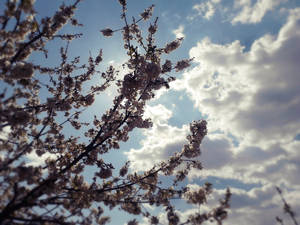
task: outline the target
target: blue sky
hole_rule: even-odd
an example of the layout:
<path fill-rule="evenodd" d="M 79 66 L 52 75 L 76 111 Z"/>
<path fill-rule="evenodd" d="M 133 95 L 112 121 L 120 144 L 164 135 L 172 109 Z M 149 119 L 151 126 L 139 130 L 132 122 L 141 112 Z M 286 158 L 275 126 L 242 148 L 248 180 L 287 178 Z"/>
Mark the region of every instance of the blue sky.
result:
<path fill-rule="evenodd" d="M 154 124 L 151 129 L 134 131 L 129 142 L 121 145 L 121 151 L 106 157 L 113 162 L 118 157 L 117 165 L 129 159 L 132 163 L 132 169 L 139 171 L 151 167 L 153 163 L 166 159 L 174 152 L 180 150 L 185 141 L 189 122 L 203 118 L 207 119 L 209 132 L 203 143 L 201 160 L 204 166 L 203 172 L 193 171 L 187 182 L 194 188 L 206 179 L 214 183 L 216 189 L 208 204 L 214 204 L 223 194 L 227 186 L 231 186 L 233 194 L 231 212 L 225 224 L 240 225 L 244 224 L 263 225 L 275 224 L 275 216 L 282 216 L 282 206 L 275 190 L 275 184 L 283 188 L 285 196 L 296 212 L 300 212 L 300 96 L 300 0 L 294 0 L 157 0 L 128 0 L 128 15 L 136 16 L 151 4 L 155 4 L 154 17 L 159 16 L 159 29 L 156 38 L 158 45 L 162 46 L 177 37 L 184 37 L 184 41 L 180 49 L 171 54 L 170 58 L 174 61 L 183 58 L 194 57 L 194 62 L 190 68 L 176 75 L 177 79 L 168 91 L 164 90 L 157 93 L 157 97 L 148 104 L 146 115 L 152 118 Z M 104 0 L 84 0 L 79 6 L 75 16 L 85 27 L 77 28 L 66 26 L 63 31 L 68 32 L 84 33 L 83 37 L 73 42 L 70 47 L 70 55 L 80 55 L 83 62 L 91 54 L 96 55 L 99 49 L 103 49 L 104 59 L 103 68 L 110 64 L 119 67 L 127 59 L 122 49 L 121 35 L 117 33 L 111 38 L 104 38 L 99 31 L 107 27 L 116 29 L 122 26 L 118 1 Z M 87 121 L 95 111 L 99 114 L 109 107 L 115 93 L 114 88 L 110 88 L 106 95 L 98 96 L 94 106 L 84 115 Z M 37 1 L 36 9 L 40 16 L 51 15 L 62 1 Z M 57 63 L 57 46 L 62 43 L 56 42 L 48 45 L 49 53 L 49 65 Z M 123 224 L 125 216 L 112 217 L 112 224 Z M 181 207 L 180 215 L 185 218 L 189 212 L 197 209 Z M 30 59 L 36 63 L 42 59 L 37 55 Z M 163 222 L 166 215 L 159 214 Z"/>

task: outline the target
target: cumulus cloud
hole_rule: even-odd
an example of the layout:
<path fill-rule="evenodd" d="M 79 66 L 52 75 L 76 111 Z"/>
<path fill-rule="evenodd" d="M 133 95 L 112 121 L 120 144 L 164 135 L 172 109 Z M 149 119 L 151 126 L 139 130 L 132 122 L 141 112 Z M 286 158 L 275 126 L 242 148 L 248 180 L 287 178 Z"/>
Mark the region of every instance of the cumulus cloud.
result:
<path fill-rule="evenodd" d="M 250 144 L 262 142 L 267 143 L 283 143 L 294 138 L 300 131 L 300 119 L 298 115 L 300 108 L 299 89 L 298 85 L 299 77 L 299 65 L 297 60 L 300 56 L 299 13 L 300 9 L 292 11 L 287 23 L 282 28 L 277 37 L 266 35 L 255 41 L 248 52 L 244 51 L 244 47 L 237 41 L 224 45 L 214 44 L 207 37 L 190 50 L 190 56 L 195 58 L 199 65 L 184 74 L 184 78 L 175 82 L 172 87 L 176 89 L 184 88 L 201 112 L 209 116 L 211 130 L 222 128 L 225 131 Z"/>
<path fill-rule="evenodd" d="M 26 157 L 28 161 L 26 164 L 28 166 L 41 166 L 45 165 L 46 160 L 49 159 L 55 160 L 58 157 L 54 154 L 48 153 L 43 154 L 42 156 L 38 156 L 35 151 L 30 152 L 32 153 L 26 154 Z"/>
<path fill-rule="evenodd" d="M 7 139 L 9 134 L 11 130 L 10 126 L 0 126 L 0 140 L 5 140 Z"/>
<path fill-rule="evenodd" d="M 231 212 L 228 218 L 224 224 L 244 224 L 267 225 L 272 225 L 276 223 L 276 216 L 282 217 L 286 221 L 291 220 L 284 215 L 282 210 L 283 204 L 280 198 L 276 192 L 274 186 L 270 185 L 265 185 L 265 186 L 257 188 L 247 191 L 240 189 L 232 189 Z M 287 195 L 285 192 L 285 196 L 289 201 L 295 211 L 299 209 L 297 201 L 300 201 L 300 196 L 298 192 L 294 191 L 290 191 Z"/>
<path fill-rule="evenodd" d="M 230 163 L 233 159 L 233 154 L 231 150 L 232 148 L 232 144 L 230 140 L 222 135 L 210 134 L 203 140 L 201 147 L 202 152 L 201 159 L 202 165 L 203 163 L 204 170 L 213 169 L 217 169 L 221 168 Z"/>
<path fill-rule="evenodd" d="M 291 145 L 295 145 L 294 137 L 300 132 L 300 119 L 298 115 L 300 108 L 299 89 L 298 85 L 299 77 L 299 66 L 297 61 L 300 43 L 299 24 L 300 17 L 297 13 L 300 9 L 292 10 L 287 23 L 281 29 L 277 37 L 266 35 L 255 41 L 248 52 L 244 52 L 244 48 L 238 41 L 225 45 L 212 44 L 209 39 L 204 39 L 191 49 L 190 54 L 200 65 L 186 73 L 183 80 L 177 82 L 181 85 L 174 88 L 182 88 L 184 82 L 186 90 L 195 104 L 202 112 L 207 114 L 211 131 L 221 129 L 226 135 L 230 134 L 238 140 L 240 145 L 233 150 L 236 163 L 242 165 L 242 162 L 270 164 L 275 164 L 280 158 L 289 155 L 293 152 Z"/>
<path fill-rule="evenodd" d="M 300 30 L 300 8 L 290 10 L 289 16 L 277 35 L 267 34 L 255 40 L 248 50 L 238 41 L 222 45 L 214 43 L 208 38 L 201 40 L 190 51 L 190 57 L 194 57 L 195 67 L 185 72 L 182 78 L 172 83 L 171 88 L 180 91 L 185 91 L 201 114 L 207 115 L 209 135 L 203 140 L 201 148 L 202 152 L 200 157 L 205 170 L 192 172 L 190 178 L 193 182 L 200 177 L 211 176 L 224 179 L 229 178 L 245 184 L 255 183 L 259 187 L 248 190 L 233 188 L 231 215 L 226 223 L 235 225 L 244 224 L 269 225 L 275 223 L 274 216 L 281 216 L 282 205 L 274 187 L 278 185 L 290 191 L 285 195 L 297 213 L 300 208 L 299 202 L 300 174 L 300 141 L 294 138 L 300 133 L 300 90 L 299 86 Z M 161 105 L 149 107 L 147 113 L 155 122 L 153 128 L 144 132 L 145 138 L 140 149 L 132 149 L 127 153 L 128 157 L 133 163 L 133 167 L 140 170 L 151 167 L 154 163 L 166 158 L 175 151 L 179 151 L 185 142 L 185 137 L 188 131 L 188 126 L 177 127 L 168 125 L 168 121 L 172 116 L 172 111 Z M 216 190 L 216 199 L 220 197 L 221 190 Z M 185 210 L 180 214 L 184 216 Z"/>
<path fill-rule="evenodd" d="M 229 215 L 223 224 L 228 225 L 255 224 L 253 225 L 272 225 L 276 224 L 275 216 L 278 216 L 286 221 L 290 221 L 287 215 L 284 214 L 282 209 L 283 205 L 279 195 L 275 192 L 275 187 L 271 185 L 267 185 L 263 187 L 254 188 L 250 191 L 246 191 L 242 189 L 234 188 L 231 189 L 232 196 L 230 204 Z M 209 197 L 206 205 L 202 205 L 200 208 L 200 213 L 209 212 L 212 208 L 217 206 L 220 199 L 224 198 L 226 190 L 224 189 L 216 189 Z M 287 202 L 293 207 L 293 212 L 298 212 L 300 208 L 298 203 L 300 199 L 299 193 L 295 191 L 291 191 L 288 193 L 284 193 L 285 199 L 291 199 Z M 176 211 L 182 222 L 187 220 L 189 215 L 199 212 L 199 206 L 195 206 L 188 209 Z M 163 212 L 158 214 L 160 224 L 167 225 L 168 223 L 166 213 Z M 192 189 L 198 189 L 200 185 L 194 184 L 188 186 Z M 149 221 L 144 219 L 141 225 L 150 225 Z M 218 223 L 210 223 L 214 225 Z"/>
<path fill-rule="evenodd" d="M 182 38 L 183 37 L 184 39 L 185 35 L 183 32 L 184 30 L 184 26 L 182 25 L 180 25 L 177 29 L 173 30 L 173 34 L 177 37 L 175 38 Z"/>
<path fill-rule="evenodd" d="M 149 118 L 153 121 L 153 128 L 142 131 L 145 136 L 141 143 L 142 147 L 139 149 L 130 149 L 130 151 L 125 153 L 131 162 L 132 169 L 140 171 L 151 168 L 154 164 L 167 159 L 176 152 L 181 151 L 183 145 L 187 143 L 186 137 L 189 132 L 189 126 L 184 124 L 181 128 L 167 124 L 169 119 L 172 117 L 172 111 L 160 104 L 153 106 L 147 106 L 144 117 Z M 203 163 L 205 169 L 217 169 L 222 167 L 227 164 L 232 160 L 233 154 L 231 151 L 232 144 L 230 139 L 218 134 L 212 134 L 204 138 L 201 148 L 202 153 L 200 159 Z"/>
<path fill-rule="evenodd" d="M 180 128 L 174 126 L 168 125 L 167 121 L 171 118 L 172 112 L 164 106 L 159 104 L 155 106 L 147 106 L 145 113 L 145 117 L 150 117 L 153 122 L 153 127 L 142 132 L 146 137 L 142 140 L 141 145 L 142 145 L 141 149 L 130 149 L 130 152 L 125 153 L 131 162 L 131 167 L 135 170 L 142 171 L 153 167 L 154 163 L 158 163 L 170 157 L 175 152 L 181 151 L 182 146 L 187 142 L 185 138 L 189 129 L 188 125 L 185 125 Z"/>
<path fill-rule="evenodd" d="M 200 16 L 208 20 L 209 20 L 214 16 L 216 9 L 216 5 L 220 3 L 221 0 L 209 0 L 209 1 L 198 3 L 200 4 L 195 4 L 193 7 L 194 11 L 195 9 L 197 13 L 196 15 L 189 16 L 188 19 L 193 20 L 195 17 Z"/>
<path fill-rule="evenodd" d="M 251 0 L 245 0 L 239 1 L 241 0 L 237 1 L 234 1 L 234 8 L 238 11 L 237 15 L 235 15 L 231 22 L 234 24 L 239 23 L 246 24 L 257 23 L 261 22 L 262 19 L 268 11 L 272 11 L 273 10 L 279 5 L 284 2 L 286 2 L 286 0 L 257 0 L 252 6 Z"/>
<path fill-rule="evenodd" d="M 300 206 L 294 198 L 299 199 L 300 177 L 300 141 L 294 138 L 300 133 L 300 90 L 299 85 L 300 31 L 300 7 L 290 11 L 286 24 L 281 28 L 278 34 L 274 36 L 267 34 L 254 41 L 247 52 L 238 40 L 224 45 L 212 43 L 209 38 L 205 38 L 190 50 L 190 57 L 195 57 L 196 67 L 184 73 L 183 79 L 176 81 L 171 88 L 186 91 L 196 107 L 208 117 L 209 133 L 202 146 L 202 159 L 205 169 L 200 173 L 195 171 L 190 178 L 194 179 L 200 176 L 210 176 L 234 179 L 246 184 L 255 183 L 262 186 L 249 191 L 235 190 L 232 202 L 232 216 L 228 219 L 228 224 L 274 224 L 275 215 L 280 215 L 282 205 L 276 195 L 274 186 L 279 185 L 290 190 L 287 199 L 290 197 L 296 211 Z"/>

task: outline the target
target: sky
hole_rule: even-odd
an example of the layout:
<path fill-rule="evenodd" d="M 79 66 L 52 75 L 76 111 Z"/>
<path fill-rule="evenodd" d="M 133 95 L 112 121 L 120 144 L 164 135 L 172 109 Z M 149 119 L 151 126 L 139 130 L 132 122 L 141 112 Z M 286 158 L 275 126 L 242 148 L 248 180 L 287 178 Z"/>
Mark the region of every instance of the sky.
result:
<path fill-rule="evenodd" d="M 108 160 L 115 160 L 117 155 L 120 163 L 130 159 L 132 170 L 141 171 L 150 167 L 155 163 L 166 159 L 175 152 L 180 150 L 186 142 L 185 138 L 189 130 L 189 123 L 195 120 L 204 119 L 208 120 L 208 134 L 203 141 L 200 159 L 204 167 L 202 171 L 192 171 L 187 182 L 192 187 L 196 187 L 205 181 L 209 181 L 214 184 L 214 192 L 207 204 L 212 205 L 225 193 L 225 188 L 230 187 L 233 195 L 229 217 L 224 224 L 239 225 L 247 224 L 258 225 L 276 225 L 275 217 L 279 216 L 285 219 L 287 225 L 293 222 L 283 213 L 280 198 L 276 192 L 275 186 L 281 187 L 285 197 L 296 213 L 300 214 L 300 34 L 300 0 L 136 0 L 128 0 L 128 15 L 137 16 L 148 6 L 155 3 L 154 17 L 159 17 L 158 24 L 159 28 L 156 38 L 158 45 L 162 47 L 168 42 L 178 37 L 185 37 L 181 47 L 169 56 L 174 61 L 184 58 L 194 58 L 192 66 L 181 73 L 176 74 L 177 80 L 171 84 L 171 89 L 157 92 L 156 98 L 148 103 L 145 115 L 153 119 L 153 127 L 146 130 L 135 130 L 128 142 L 121 145 L 121 152 L 113 153 Z M 64 27 L 64 32 L 83 32 L 83 37 L 73 42 L 70 47 L 70 55 L 80 55 L 84 60 L 90 53 L 96 55 L 99 49 L 103 49 L 104 67 L 110 64 L 119 67 L 127 58 L 122 48 L 121 35 L 117 33 L 110 39 L 101 36 L 99 31 L 107 27 L 114 29 L 122 27 L 119 1 L 103 0 L 86 0 L 79 4 L 75 17 L 85 26 L 81 28 Z M 105 95 L 97 97 L 95 105 L 86 113 L 86 118 L 90 118 L 96 109 L 99 114 L 109 107 L 116 91 L 112 87 Z M 61 1 L 36 0 L 38 16 L 52 15 Z M 183 218 L 195 209 L 183 206 L 178 213 Z M 112 219 L 111 224 L 124 224 L 124 214 Z M 57 42 L 48 45 L 50 57 L 56 54 Z M 59 59 L 52 57 L 48 64 L 55 64 Z M 161 220 L 166 222 L 165 215 L 158 212 Z M 41 59 L 35 55 L 31 60 L 37 62 Z M 141 219 L 142 224 L 146 225 L 147 221 Z"/>

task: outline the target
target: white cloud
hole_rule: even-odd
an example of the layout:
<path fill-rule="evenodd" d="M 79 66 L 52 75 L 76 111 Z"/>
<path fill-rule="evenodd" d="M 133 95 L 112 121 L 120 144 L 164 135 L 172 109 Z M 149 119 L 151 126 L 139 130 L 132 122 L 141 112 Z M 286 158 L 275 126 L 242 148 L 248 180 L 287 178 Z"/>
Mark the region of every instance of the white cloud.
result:
<path fill-rule="evenodd" d="M 299 87 L 300 29 L 300 8 L 291 10 L 286 23 L 276 36 L 265 35 L 255 41 L 247 52 L 238 40 L 224 45 L 212 43 L 209 38 L 205 38 L 190 50 L 190 57 L 195 57 L 196 66 L 183 74 L 183 78 L 176 81 L 170 87 L 181 91 L 185 90 L 200 112 L 207 116 L 209 135 L 203 140 L 201 160 L 204 166 L 203 171 L 193 171 L 190 177 L 191 181 L 200 177 L 211 176 L 223 179 L 229 178 L 245 184 L 254 183 L 261 186 L 248 191 L 233 188 L 233 194 L 231 214 L 225 224 L 239 225 L 243 224 L 270 225 L 275 223 L 275 216 L 282 216 L 282 205 L 273 186 L 278 185 L 290 191 L 286 194 L 286 199 L 290 202 L 296 212 L 300 209 L 299 201 L 300 177 L 300 141 L 295 141 L 295 136 L 300 133 L 300 91 Z M 133 167 L 141 170 L 153 166 L 154 163 L 167 158 L 172 152 L 180 150 L 185 141 L 185 137 L 188 131 L 187 125 L 180 128 L 166 124 L 172 115 L 171 110 L 159 105 L 148 109 L 150 115 L 155 122 L 153 128 L 144 132 L 146 136 L 140 149 L 132 149 L 127 153 L 128 157 L 133 163 Z M 221 197 L 220 191 L 216 189 L 215 194 L 216 198 Z M 184 210 L 181 215 L 186 215 Z"/>
<path fill-rule="evenodd" d="M 6 140 L 7 139 L 9 134 L 11 130 L 10 126 L 3 126 L 5 127 L 0 127 L 0 140 Z"/>
<path fill-rule="evenodd" d="M 232 145 L 230 140 L 222 135 L 214 134 L 209 134 L 206 138 L 205 137 L 201 146 L 202 153 L 201 157 L 201 161 L 205 169 L 204 170 L 214 169 L 218 169 L 223 167 L 226 165 L 231 163 L 233 154 L 231 150 L 232 149 Z"/>
<path fill-rule="evenodd" d="M 160 104 L 153 106 L 151 106 L 147 105 L 145 110 L 144 117 L 147 118 L 151 118 L 151 119 L 155 125 L 160 125 L 166 123 L 168 119 L 170 119 L 172 116 L 172 111 L 168 110 L 167 108 Z"/>
<path fill-rule="evenodd" d="M 300 108 L 299 89 L 298 85 L 299 77 L 299 63 L 298 63 L 300 44 L 300 39 L 299 24 L 300 16 L 294 12 L 300 12 L 300 9 L 293 11 L 286 25 L 282 28 L 277 37 L 266 35 L 257 40 L 253 43 L 249 52 L 245 52 L 243 47 L 238 40 L 226 45 L 213 44 L 207 37 L 190 50 L 190 56 L 195 58 L 199 65 L 184 74 L 184 78 L 175 82 L 171 87 L 179 89 L 185 88 L 189 95 L 201 112 L 209 115 L 210 124 L 210 131 L 221 128 L 225 131 L 245 141 L 249 144 L 262 142 L 271 144 L 279 142 L 284 143 L 293 139 L 296 134 L 300 132 L 300 119 L 298 115 Z"/>
<path fill-rule="evenodd" d="M 193 7 L 193 9 L 197 11 L 197 15 L 189 16 L 188 19 L 193 20 L 195 17 L 200 16 L 208 20 L 209 20 L 214 16 L 216 9 L 216 5 L 220 3 L 221 0 L 210 0 L 208 1 L 197 4 L 196 3 Z"/>
<path fill-rule="evenodd" d="M 7 140 L 10 132 L 11 130 L 10 126 L 3 126 L 1 127 L 0 125 L 0 142 L 3 142 Z M 0 152 L 0 160 L 1 162 L 3 155 L 4 157 L 4 153 L 2 152 Z"/>
<path fill-rule="evenodd" d="M 285 222 L 289 222 L 290 218 L 283 213 L 283 204 L 275 189 L 275 187 L 271 185 L 267 185 L 259 188 L 254 188 L 250 191 L 246 191 L 242 189 L 234 188 L 230 189 L 232 194 L 230 205 L 229 214 L 223 225 L 239 225 L 243 224 L 264 225 L 272 225 L 276 224 L 276 216 L 283 218 Z M 200 213 L 207 212 L 218 205 L 218 200 L 224 198 L 225 189 L 215 189 L 208 199 L 207 204 L 200 207 Z M 288 199 L 288 203 L 291 205 L 294 212 L 299 212 L 300 208 L 299 204 L 300 198 L 299 192 L 291 191 L 288 193 L 284 193 L 285 198 Z M 193 206 L 195 207 L 184 210 L 176 211 L 181 221 L 182 222 L 186 221 L 189 215 L 199 212 L 199 206 Z M 157 216 L 160 220 L 160 224 L 164 225 L 168 224 L 166 213 L 162 212 Z M 200 187 L 196 184 L 189 185 L 192 189 Z M 151 225 L 148 221 L 144 220 L 142 224 L 145 225 Z M 216 223 L 206 223 L 209 224 L 218 224 Z"/>
<path fill-rule="evenodd" d="M 38 166 L 45 165 L 45 163 L 48 158 L 52 159 L 56 159 L 58 157 L 54 154 L 48 153 L 43 154 L 42 156 L 38 156 L 35 151 L 30 152 L 32 153 L 26 154 L 26 158 L 30 161 L 25 164 L 28 166 Z"/>
<path fill-rule="evenodd" d="M 259 23 L 268 11 L 272 11 L 273 10 L 279 5 L 282 3 L 286 2 L 286 0 L 257 0 L 255 4 L 253 5 L 251 4 L 251 0 L 235 0 L 234 4 L 234 8 L 238 10 L 239 11 L 232 20 L 231 22 L 234 24 L 239 23 L 239 22 L 244 24 L 253 23 Z"/>
<path fill-rule="evenodd" d="M 282 207 L 283 209 L 283 205 L 278 195 L 275 190 L 275 187 L 271 185 L 265 185 L 265 186 L 253 189 L 249 191 L 245 191 L 240 189 L 232 189 L 231 213 L 230 213 L 228 218 L 225 222 L 224 225 L 230 224 L 235 225 L 243 224 L 266 225 L 272 225 L 276 223 L 275 217 L 278 216 L 285 219 L 286 222 L 290 220 L 290 218 L 284 217 Z M 299 192 L 291 191 L 285 195 L 291 205 L 297 207 L 292 207 L 295 211 L 298 209 L 297 202 L 300 198 Z M 291 193 L 294 196 L 291 199 Z"/>
<path fill-rule="evenodd" d="M 295 136 L 300 133 L 300 98 L 299 77 L 300 39 L 300 8 L 291 10 L 286 23 L 276 36 L 264 35 L 253 43 L 249 51 L 246 51 L 239 41 L 235 41 L 226 45 L 214 44 L 206 37 L 190 50 L 190 57 L 195 57 L 196 67 L 184 73 L 183 79 L 177 81 L 171 87 L 175 89 L 186 91 L 198 109 L 208 116 L 209 133 L 203 142 L 201 159 L 205 168 L 201 173 L 194 171 L 190 178 L 205 176 L 210 176 L 235 179 L 243 183 L 255 183 L 263 185 L 250 191 L 235 190 L 234 196 L 232 200 L 232 215 L 225 224 L 246 224 L 267 225 L 275 223 L 274 216 L 281 215 L 282 207 L 274 189 L 274 185 L 280 185 L 289 190 L 288 199 L 297 211 L 300 207 L 299 203 L 300 175 L 300 141 L 295 141 Z"/>
<path fill-rule="evenodd" d="M 152 168 L 154 165 L 154 163 L 158 163 L 169 158 L 175 152 L 181 151 L 181 149 L 186 142 L 185 138 L 187 134 L 188 130 L 188 126 L 186 125 L 180 128 L 175 127 L 167 124 L 168 119 L 172 116 L 172 112 L 161 104 L 154 106 L 147 106 L 145 113 L 145 117 L 150 117 L 153 122 L 153 127 L 150 129 L 144 130 L 143 133 L 146 137 L 141 143 L 142 145 L 141 149 L 131 149 L 129 152 L 125 153 L 131 162 L 132 169 L 136 170 L 141 171 Z"/>
<path fill-rule="evenodd" d="M 184 30 L 184 26 L 182 25 L 180 25 L 177 29 L 173 30 L 173 34 L 177 37 L 175 38 L 179 38 L 183 37 L 184 39 L 185 35 L 183 32 Z"/>

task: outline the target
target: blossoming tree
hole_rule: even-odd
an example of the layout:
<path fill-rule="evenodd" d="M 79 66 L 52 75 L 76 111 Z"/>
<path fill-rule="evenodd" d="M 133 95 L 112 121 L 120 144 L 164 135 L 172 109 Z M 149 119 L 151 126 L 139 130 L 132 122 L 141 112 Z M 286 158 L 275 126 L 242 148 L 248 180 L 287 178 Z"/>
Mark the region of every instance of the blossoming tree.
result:
<path fill-rule="evenodd" d="M 215 220 L 219 224 L 226 218 L 229 198 L 229 190 L 218 207 L 211 209 L 211 211 L 191 214 L 186 221 L 182 221 L 177 214 L 172 199 L 180 198 L 192 204 L 200 205 L 205 204 L 207 196 L 212 192 L 211 185 L 207 183 L 196 191 L 192 191 L 180 184 L 192 168 L 202 169 L 201 164 L 197 159 L 200 154 L 200 144 L 207 132 L 205 120 L 195 121 L 190 124 L 190 133 L 187 137 L 188 143 L 168 160 L 155 165 L 152 169 L 139 173 L 130 172 L 128 162 L 117 172 L 113 165 L 104 161 L 102 155 L 120 147 L 118 143 L 128 141 L 129 133 L 135 128 L 151 128 L 151 120 L 143 117 L 146 102 L 154 97 L 155 90 L 166 87 L 175 79 L 169 72 L 181 71 L 190 65 L 190 58 L 173 64 L 169 59 L 162 62 L 161 55 L 169 53 L 179 47 L 182 39 L 176 39 L 160 49 L 154 44 L 154 36 L 157 30 L 157 19 L 150 23 L 147 36 L 144 38 L 139 27 L 140 22 L 148 20 L 152 16 L 153 5 L 141 13 L 138 19 L 128 20 L 126 13 L 127 4 L 125 0 L 119 0 L 122 10 L 121 18 L 125 25 L 120 29 L 124 42 L 124 50 L 128 55 L 128 60 L 124 65 L 129 72 L 120 80 L 117 76 L 117 72 L 113 66 L 109 66 L 107 70 L 99 73 L 96 68 L 102 62 L 102 50 L 97 57 L 90 56 L 87 65 L 81 65 L 79 56 L 69 61 L 67 47 L 60 50 L 61 62 L 58 66 L 50 67 L 35 64 L 27 58 L 39 50 L 47 55 L 46 44 L 58 38 L 69 42 L 80 35 L 57 33 L 67 23 L 77 26 L 81 25 L 73 17 L 74 11 L 78 7 L 80 0 L 69 6 L 64 5 L 51 17 L 42 18 L 39 22 L 35 16 L 34 0 L 8 0 L 0 18 L 0 134 L 0 224 L 104 224 L 109 222 L 109 217 L 105 216 L 105 211 L 116 207 L 127 213 L 148 218 L 150 224 L 160 224 L 159 218 L 140 206 L 145 203 L 165 209 L 169 224 L 200 224 L 208 220 Z M 85 109 L 93 104 L 96 95 L 106 90 L 113 82 L 117 87 L 117 94 L 113 101 L 113 106 L 102 115 L 96 113 L 91 123 L 84 123 L 79 119 Z M 76 136 L 66 134 L 63 129 L 68 123 L 75 131 L 89 127 L 84 134 L 86 142 Z M 28 156 L 31 152 L 41 156 L 49 156 L 42 165 L 32 165 L 28 163 Z M 86 166 L 92 166 L 95 171 L 92 181 L 88 183 L 83 173 Z M 92 86 L 86 91 L 86 83 L 100 73 L 102 83 Z M 170 177 L 173 181 L 170 186 L 161 185 L 160 179 L 165 176 Z M 112 36 L 116 31 L 108 28 L 101 31 L 104 36 Z M 47 82 L 41 81 L 39 74 L 49 78 Z M 137 224 L 137 220 L 131 220 L 127 224 Z"/>

